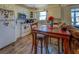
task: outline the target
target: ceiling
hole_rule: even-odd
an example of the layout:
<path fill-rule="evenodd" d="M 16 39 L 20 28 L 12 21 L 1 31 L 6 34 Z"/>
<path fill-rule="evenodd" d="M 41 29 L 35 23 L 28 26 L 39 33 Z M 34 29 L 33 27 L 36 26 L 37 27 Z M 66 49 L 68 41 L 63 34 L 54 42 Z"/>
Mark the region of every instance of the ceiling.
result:
<path fill-rule="evenodd" d="M 63 6 L 61 7 L 68 6 L 70 4 L 25 4 L 23 5 L 31 8 L 38 8 L 47 7 L 49 5 L 49 6 L 52 5 L 52 7 L 59 6 Z"/>
<path fill-rule="evenodd" d="M 25 6 L 33 8 L 38 8 L 45 7 L 49 4 L 25 4 Z"/>

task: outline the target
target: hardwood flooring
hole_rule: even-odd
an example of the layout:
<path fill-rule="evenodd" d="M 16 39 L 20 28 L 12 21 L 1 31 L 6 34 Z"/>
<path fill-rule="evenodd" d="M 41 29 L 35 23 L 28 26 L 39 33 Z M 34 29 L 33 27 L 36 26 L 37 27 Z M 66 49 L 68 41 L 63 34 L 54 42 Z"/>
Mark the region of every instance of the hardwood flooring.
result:
<path fill-rule="evenodd" d="M 19 39 L 15 42 L 9 45 L 4 48 L 0 49 L 0 54 L 33 54 L 33 52 L 31 52 L 32 44 L 31 45 L 32 41 L 32 36 L 30 35 L 28 35 L 24 37 Z M 58 53 L 57 40 L 58 39 L 52 38 L 51 43 L 50 45 L 49 43 L 49 54 L 57 54 Z M 38 46 L 38 54 L 40 54 L 40 43 Z M 43 54 L 45 54 L 45 48 L 43 48 L 43 52 L 44 50 Z M 61 50 L 60 51 L 62 54 Z M 61 44 L 60 46 L 62 46 Z M 53 39 L 54 39 L 54 40 L 53 41 Z M 77 51 L 77 53 L 78 53 L 78 52 Z"/>
<path fill-rule="evenodd" d="M 0 54 L 28 54 L 33 54 L 33 52 L 31 53 L 31 47 L 32 49 L 31 45 L 32 46 L 31 42 L 32 44 L 32 36 L 30 35 L 28 35 L 24 37 L 19 39 L 15 42 L 9 45 L 4 48 L 0 49 Z M 57 47 L 56 40 L 55 40 L 53 41 L 52 42 L 50 46 L 49 44 L 49 52 L 52 53 L 57 53 Z M 38 47 L 38 54 L 40 54 L 40 44 Z M 44 51 L 44 49 L 42 50 Z M 42 52 L 44 53 L 46 52 Z"/>

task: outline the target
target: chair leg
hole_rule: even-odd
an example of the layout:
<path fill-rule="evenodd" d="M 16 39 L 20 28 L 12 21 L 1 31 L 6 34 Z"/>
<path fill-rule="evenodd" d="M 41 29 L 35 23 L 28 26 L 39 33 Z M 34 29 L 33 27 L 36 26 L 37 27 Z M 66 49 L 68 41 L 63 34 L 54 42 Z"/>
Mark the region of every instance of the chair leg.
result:
<path fill-rule="evenodd" d="M 40 40 L 41 44 L 41 55 L 43 51 L 42 52 L 43 46 L 43 42 L 42 41 L 44 40 Z"/>
<path fill-rule="evenodd" d="M 46 54 L 49 53 L 48 48 L 48 37 L 46 37 L 45 44 L 46 50 Z"/>
<path fill-rule="evenodd" d="M 70 37 L 69 43 L 70 51 L 73 55 L 74 52 L 71 44 L 75 45 L 74 44 L 74 43 L 72 39 Z"/>
<path fill-rule="evenodd" d="M 37 54 L 37 39 L 36 41 L 37 37 L 37 34 L 35 32 L 34 37 L 34 41 L 33 39 L 34 45 L 34 53 Z"/>
<path fill-rule="evenodd" d="M 61 39 L 62 49 L 62 53 L 64 51 L 63 46 L 63 39 Z"/>
<path fill-rule="evenodd" d="M 31 54 L 33 52 L 34 48 L 34 44 L 35 44 L 34 40 L 35 38 L 35 34 L 32 33 L 32 43 Z"/>
<path fill-rule="evenodd" d="M 34 41 L 33 39 L 32 43 L 31 54 L 33 52 L 34 48 Z"/>
<path fill-rule="evenodd" d="M 33 51 L 33 45 L 32 43 L 31 54 Z"/>
<path fill-rule="evenodd" d="M 51 45 L 51 37 L 49 37 L 49 41 Z"/>
<path fill-rule="evenodd" d="M 60 53 L 60 39 L 58 37 L 58 53 Z"/>

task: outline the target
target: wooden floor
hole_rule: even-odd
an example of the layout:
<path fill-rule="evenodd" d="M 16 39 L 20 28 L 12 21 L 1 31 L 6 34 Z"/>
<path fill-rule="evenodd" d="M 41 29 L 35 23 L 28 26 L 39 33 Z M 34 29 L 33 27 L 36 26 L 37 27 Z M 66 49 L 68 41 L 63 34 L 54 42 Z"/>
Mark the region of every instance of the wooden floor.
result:
<path fill-rule="evenodd" d="M 15 43 L 11 44 L 8 46 L 2 49 L 0 49 L 0 54 L 33 54 L 33 52 L 31 52 L 31 47 L 32 43 L 31 45 L 32 40 L 32 36 L 30 35 L 26 36 L 24 38 L 18 39 Z M 58 53 L 57 48 L 56 40 L 55 40 L 53 41 L 52 42 L 50 46 L 49 44 L 49 52 L 54 54 Z M 40 54 L 40 46 L 38 46 L 38 54 Z M 44 54 L 46 53 L 44 52 L 43 52 Z M 44 48 L 43 50 L 45 51 Z"/>
<path fill-rule="evenodd" d="M 32 41 L 32 36 L 30 35 L 28 35 L 24 37 L 20 39 L 19 39 L 15 42 L 1 49 L 0 50 L 0 54 L 33 54 L 33 52 L 31 52 L 32 44 L 31 45 Z M 53 37 L 50 45 L 49 43 L 49 54 L 58 54 L 57 41 L 58 40 L 54 38 Z M 40 54 L 40 44 L 39 42 L 38 49 L 38 54 Z M 45 48 L 43 48 L 43 52 L 44 50 L 43 54 L 45 54 Z M 76 53 L 78 54 L 79 53 L 79 49 Z M 62 53 L 61 49 L 60 52 Z M 53 41 L 53 39 L 54 39 L 54 40 Z M 60 44 L 60 46 L 61 46 L 61 45 Z"/>

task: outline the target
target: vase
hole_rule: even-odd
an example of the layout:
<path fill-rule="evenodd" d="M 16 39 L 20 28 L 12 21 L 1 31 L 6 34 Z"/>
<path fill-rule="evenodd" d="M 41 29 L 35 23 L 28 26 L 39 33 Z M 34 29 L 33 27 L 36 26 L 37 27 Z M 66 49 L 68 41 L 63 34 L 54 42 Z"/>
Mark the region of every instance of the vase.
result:
<path fill-rule="evenodd" d="M 49 27 L 49 29 L 53 29 L 53 21 L 49 21 L 48 29 Z"/>
<path fill-rule="evenodd" d="M 49 24 L 52 28 L 53 26 L 53 21 L 50 21 Z"/>

